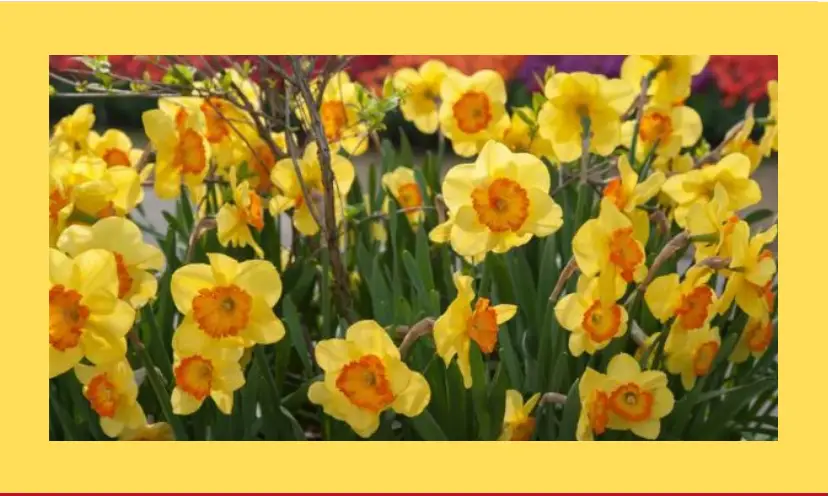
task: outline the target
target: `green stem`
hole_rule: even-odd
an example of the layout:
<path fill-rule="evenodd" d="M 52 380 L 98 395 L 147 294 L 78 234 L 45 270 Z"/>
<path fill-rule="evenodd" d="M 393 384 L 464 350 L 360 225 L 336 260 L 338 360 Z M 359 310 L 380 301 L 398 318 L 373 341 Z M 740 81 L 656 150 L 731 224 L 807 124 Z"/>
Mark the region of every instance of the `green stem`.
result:
<path fill-rule="evenodd" d="M 163 367 L 163 371 L 167 378 L 172 378 L 174 375 L 172 364 L 168 353 L 163 343 L 163 337 L 157 322 L 149 304 L 146 304 L 142 310 L 144 316 L 149 322 L 151 330 L 157 341 L 161 350 L 161 356 L 164 358 L 161 364 Z"/>
<path fill-rule="evenodd" d="M 261 346 L 255 346 L 253 353 L 254 360 L 263 375 L 268 386 L 271 390 L 276 408 L 277 414 L 281 413 L 278 407 L 281 404 L 281 394 L 275 379 L 270 370 L 267 364 L 266 358 L 264 355 L 264 348 Z"/>
<path fill-rule="evenodd" d="M 148 352 L 137 336 L 134 331 L 130 331 L 130 338 L 144 365 L 148 379 L 164 415 L 174 431 L 176 440 L 182 441 L 189 439 L 180 418 L 173 414 L 170 401 L 170 397 L 159 376 L 156 368 Z"/>
<path fill-rule="evenodd" d="M 646 95 L 650 84 L 660 69 L 658 67 L 648 73 L 646 77 L 642 79 L 642 83 L 638 106 L 639 106 L 634 126 L 629 153 L 629 160 L 631 165 L 635 168 L 636 162 L 636 149 L 640 130 L 641 120 L 643 116 L 643 108 L 646 101 Z"/>

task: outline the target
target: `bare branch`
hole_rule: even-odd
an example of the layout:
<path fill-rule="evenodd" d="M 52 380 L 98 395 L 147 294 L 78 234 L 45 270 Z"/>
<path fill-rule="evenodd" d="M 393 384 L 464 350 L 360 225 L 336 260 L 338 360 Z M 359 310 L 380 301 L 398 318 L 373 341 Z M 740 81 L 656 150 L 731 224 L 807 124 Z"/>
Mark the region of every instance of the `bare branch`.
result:
<path fill-rule="evenodd" d="M 343 264 L 337 243 L 336 222 L 334 196 L 335 192 L 334 177 L 331 162 L 331 153 L 318 108 L 313 104 L 314 100 L 307 78 L 300 76 L 304 74 L 299 57 L 293 56 L 290 59 L 297 81 L 299 90 L 309 114 L 311 131 L 314 136 L 318 146 L 318 154 L 322 175 L 322 179 L 325 198 L 324 207 L 325 224 L 322 225 L 334 279 L 334 296 L 340 313 L 352 322 L 355 317 L 351 303 L 348 279 L 348 275 Z"/>
<path fill-rule="evenodd" d="M 549 298 L 549 302 L 556 302 L 560 296 L 567 282 L 578 270 L 576 259 L 573 256 L 568 262 L 561 272 L 554 288 Z"/>
<path fill-rule="evenodd" d="M 409 328 L 398 328 L 398 333 L 404 336 L 403 340 L 399 348 L 401 355 L 404 359 L 407 355 L 409 350 L 418 339 L 432 333 L 435 322 L 435 319 L 431 317 L 426 317 Z"/>

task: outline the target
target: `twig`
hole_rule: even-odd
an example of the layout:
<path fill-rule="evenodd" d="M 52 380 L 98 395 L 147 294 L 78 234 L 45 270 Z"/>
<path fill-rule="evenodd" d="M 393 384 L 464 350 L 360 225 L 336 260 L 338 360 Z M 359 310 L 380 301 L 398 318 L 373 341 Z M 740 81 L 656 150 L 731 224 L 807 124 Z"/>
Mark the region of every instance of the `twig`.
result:
<path fill-rule="evenodd" d="M 192 232 L 188 241 L 188 246 L 186 254 L 185 263 L 191 262 L 194 254 L 195 246 L 197 243 L 205 233 L 217 227 L 217 223 L 214 217 L 206 217 L 199 220 Z"/>
<path fill-rule="evenodd" d="M 147 144 L 141 155 L 136 163 L 134 167 L 139 174 L 143 170 L 146 165 L 153 150 L 153 147 L 151 143 L 147 143 Z"/>
<path fill-rule="evenodd" d="M 670 224 L 665 214 L 662 210 L 657 209 L 652 211 L 650 215 L 650 219 L 654 222 L 657 228 L 660 235 L 663 235 L 668 233 L 670 229 Z"/>
<path fill-rule="evenodd" d="M 286 83 L 285 88 L 286 92 L 285 105 L 286 118 L 287 126 L 285 132 L 285 139 L 289 155 L 292 160 L 303 197 L 307 202 L 309 213 L 321 230 L 322 226 L 319 215 L 316 208 L 316 203 L 311 200 L 311 196 L 301 170 L 300 161 L 294 134 L 290 129 L 290 121 L 289 104 L 292 94 L 292 86 Z"/>
<path fill-rule="evenodd" d="M 437 194 L 435 197 L 435 209 L 437 210 L 438 218 L 438 222 L 441 224 L 445 222 L 447 218 L 447 207 L 444 200 L 442 194 Z"/>
<path fill-rule="evenodd" d="M 573 256 L 568 262 L 561 272 L 554 288 L 549 298 L 549 302 L 556 302 L 563 290 L 567 282 L 578 269 L 576 260 Z"/>
<path fill-rule="evenodd" d="M 670 258 L 687 245 L 690 240 L 690 234 L 686 231 L 682 231 L 670 240 L 659 253 L 656 257 L 647 274 L 642 281 L 630 295 L 625 305 L 631 302 L 636 293 L 643 294 L 658 272 L 661 266 Z"/>
<path fill-rule="evenodd" d="M 567 396 L 563 394 L 555 392 L 547 392 L 542 395 L 539 401 L 539 405 L 552 404 L 562 405 L 566 404 L 567 400 Z"/>
<path fill-rule="evenodd" d="M 403 328 L 398 328 L 398 333 L 404 335 L 403 340 L 399 348 L 400 354 L 404 359 L 407 355 L 408 351 L 418 339 L 433 332 L 433 328 L 436 321 L 431 317 L 426 317 L 407 329 Z"/>
<path fill-rule="evenodd" d="M 720 160 L 724 150 L 727 146 L 743 128 L 745 124 L 744 120 L 735 125 L 725 136 L 721 143 L 713 150 L 697 160 L 694 164 L 694 168 L 698 168 L 704 165 L 714 163 Z"/>
<path fill-rule="evenodd" d="M 723 270 L 728 268 L 731 262 L 731 258 L 719 257 L 710 257 L 701 261 L 696 264 L 698 266 L 707 267 L 714 270 Z"/>
<path fill-rule="evenodd" d="M 625 113 L 621 117 L 622 121 L 630 118 L 637 113 L 640 113 L 647 101 L 648 97 L 649 86 L 652 78 L 656 75 L 654 73 L 651 78 L 649 74 L 642 78 L 642 82 L 639 94 Z"/>
<path fill-rule="evenodd" d="M 325 225 L 323 231 L 325 238 L 334 279 L 334 295 L 339 311 L 348 321 L 353 322 L 355 317 L 351 302 L 347 272 L 342 261 L 337 242 L 335 207 L 333 196 L 335 192 L 334 178 L 331 161 L 331 153 L 318 108 L 313 103 L 314 99 L 306 77 L 301 77 L 303 73 L 299 57 L 291 56 L 290 60 L 297 78 L 298 88 L 306 104 L 310 119 L 310 128 L 316 139 L 324 189 L 325 201 L 324 207 Z"/>

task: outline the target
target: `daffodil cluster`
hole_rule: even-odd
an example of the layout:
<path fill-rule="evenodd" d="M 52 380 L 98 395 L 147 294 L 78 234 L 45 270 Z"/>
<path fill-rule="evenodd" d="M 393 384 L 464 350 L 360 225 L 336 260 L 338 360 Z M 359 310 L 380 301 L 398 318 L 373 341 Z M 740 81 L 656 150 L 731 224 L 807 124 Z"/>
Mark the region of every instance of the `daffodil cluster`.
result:
<path fill-rule="evenodd" d="M 619 79 L 585 72 L 547 70 L 530 102 L 509 102 L 503 76 L 488 69 L 468 75 L 437 60 L 396 72 L 376 95 L 343 71 L 317 73 L 307 64 L 295 64 L 291 78 L 253 81 L 248 67 L 194 79 L 174 96 L 171 89 L 141 118 L 148 145 L 139 150 L 120 129 L 96 132 L 94 108 L 85 104 L 57 123 L 50 139 L 49 359 L 51 407 L 65 436 L 73 431 L 71 416 L 87 415 L 107 437 L 125 440 L 222 439 L 532 440 L 719 439 L 751 430 L 776 402 L 777 261 L 773 246 L 779 228 L 762 211 L 746 214 L 763 199 L 754 174 L 763 159 L 778 150 L 778 83 L 768 85 L 769 114 L 757 119 L 753 106 L 716 148 L 703 146 L 701 116 L 687 104 L 693 79 L 707 64 L 707 56 L 631 55 L 624 61 Z M 442 152 L 427 155 L 421 167 L 405 136 L 399 150 L 378 135 L 386 109 L 398 104 L 401 116 L 423 134 L 438 134 L 439 147 L 446 138 L 463 162 L 442 171 Z M 166 234 L 137 221 L 146 185 L 160 200 L 174 200 L 175 213 L 165 212 Z M 361 182 L 354 159 L 370 147 L 378 148 L 381 166 Z M 734 388 L 757 392 L 749 411 L 727 395 Z M 138 390 L 155 398 L 142 408 Z"/>

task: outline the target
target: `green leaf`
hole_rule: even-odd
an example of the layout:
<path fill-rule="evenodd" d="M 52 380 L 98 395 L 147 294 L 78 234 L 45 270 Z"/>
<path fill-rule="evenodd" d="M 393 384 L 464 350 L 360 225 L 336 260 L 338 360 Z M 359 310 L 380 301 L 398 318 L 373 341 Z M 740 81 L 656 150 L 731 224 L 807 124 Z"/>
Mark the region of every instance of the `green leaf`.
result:
<path fill-rule="evenodd" d="M 421 414 L 410 419 L 410 421 L 414 429 L 421 438 L 426 441 L 447 441 L 448 439 L 442 430 L 431 415 L 428 410 L 424 410 Z"/>
<path fill-rule="evenodd" d="M 430 290 L 435 288 L 434 280 L 432 270 L 432 265 L 430 257 L 430 253 L 429 242 L 424 227 L 421 225 L 416 234 L 416 246 L 415 250 L 417 266 L 425 288 Z"/>
<path fill-rule="evenodd" d="M 512 250 L 506 257 L 512 284 L 516 298 L 515 302 L 518 306 L 519 312 L 522 312 L 525 317 L 530 324 L 528 328 L 529 335 L 533 336 L 534 342 L 530 345 L 531 349 L 536 347 L 537 339 L 537 324 L 539 321 L 537 314 L 537 301 L 534 278 L 524 251 Z"/>
<path fill-rule="evenodd" d="M 515 112 L 522 121 L 527 124 L 530 128 L 534 128 L 537 124 L 522 110 L 517 110 Z"/>
<path fill-rule="evenodd" d="M 170 66 L 165 74 L 162 78 L 162 82 L 166 84 L 189 86 L 193 84 L 196 71 L 195 67 L 179 64 L 175 64 Z"/>
<path fill-rule="evenodd" d="M 522 386 L 524 382 L 524 378 L 521 365 L 516 351 L 514 347 L 507 323 L 501 326 L 498 335 L 499 351 L 499 355 L 505 364 L 508 375 L 511 383 L 516 387 Z"/>
<path fill-rule="evenodd" d="M 581 404 L 578 390 L 580 379 L 576 379 L 571 386 L 567 395 L 567 400 L 564 406 L 563 415 L 560 427 L 559 435 L 558 439 L 573 441 L 576 439 L 576 435 L 577 425 L 580 414 Z"/>
<path fill-rule="evenodd" d="M 167 222 L 169 226 L 173 228 L 176 232 L 183 240 L 187 240 L 190 237 L 186 230 L 176 217 L 169 213 L 163 210 L 162 215 Z"/>
<path fill-rule="evenodd" d="M 543 104 L 547 101 L 547 99 L 544 94 L 536 92 L 532 94 L 532 106 L 533 110 L 537 113 L 540 109 Z"/>
<path fill-rule="evenodd" d="M 406 134 L 402 128 L 400 128 L 400 147 L 399 156 L 397 162 L 399 165 L 407 167 L 413 167 L 414 162 L 412 149 L 408 138 Z"/>
<path fill-rule="evenodd" d="M 419 301 L 419 307 L 427 312 L 430 306 L 429 294 L 428 293 L 421 278 L 418 265 L 413 256 L 407 251 L 403 251 L 402 258 L 404 268 L 416 291 L 417 297 Z"/>
<path fill-rule="evenodd" d="M 381 146 L 381 152 L 383 173 L 387 173 L 391 172 L 395 169 L 396 163 L 396 152 L 394 148 L 392 143 L 386 139 L 382 141 Z"/>
<path fill-rule="evenodd" d="M 758 209 L 746 215 L 744 219 L 748 224 L 752 226 L 767 219 L 769 219 L 774 215 L 774 211 L 770 209 Z"/>
<path fill-rule="evenodd" d="M 740 411 L 759 395 L 770 389 L 778 387 L 778 383 L 776 378 L 766 378 L 758 381 L 737 391 L 729 392 L 725 400 L 717 406 L 703 426 L 702 432 L 699 433 L 699 438 L 703 440 L 718 440 L 725 431 L 727 427 L 728 422 L 734 418 Z"/>
<path fill-rule="evenodd" d="M 295 305 L 290 297 L 286 296 L 282 304 L 283 317 L 285 322 L 288 335 L 291 342 L 302 363 L 304 372 L 306 377 L 312 375 L 314 371 L 311 357 L 305 337 L 302 329 L 298 312 Z"/>
<path fill-rule="evenodd" d="M 470 363 L 472 378 L 472 386 L 471 390 L 475 413 L 478 425 L 478 430 L 477 434 L 479 440 L 491 440 L 491 420 L 488 408 L 486 391 L 488 386 L 488 377 L 485 360 L 481 351 L 475 342 L 472 342 L 470 346 Z"/>

